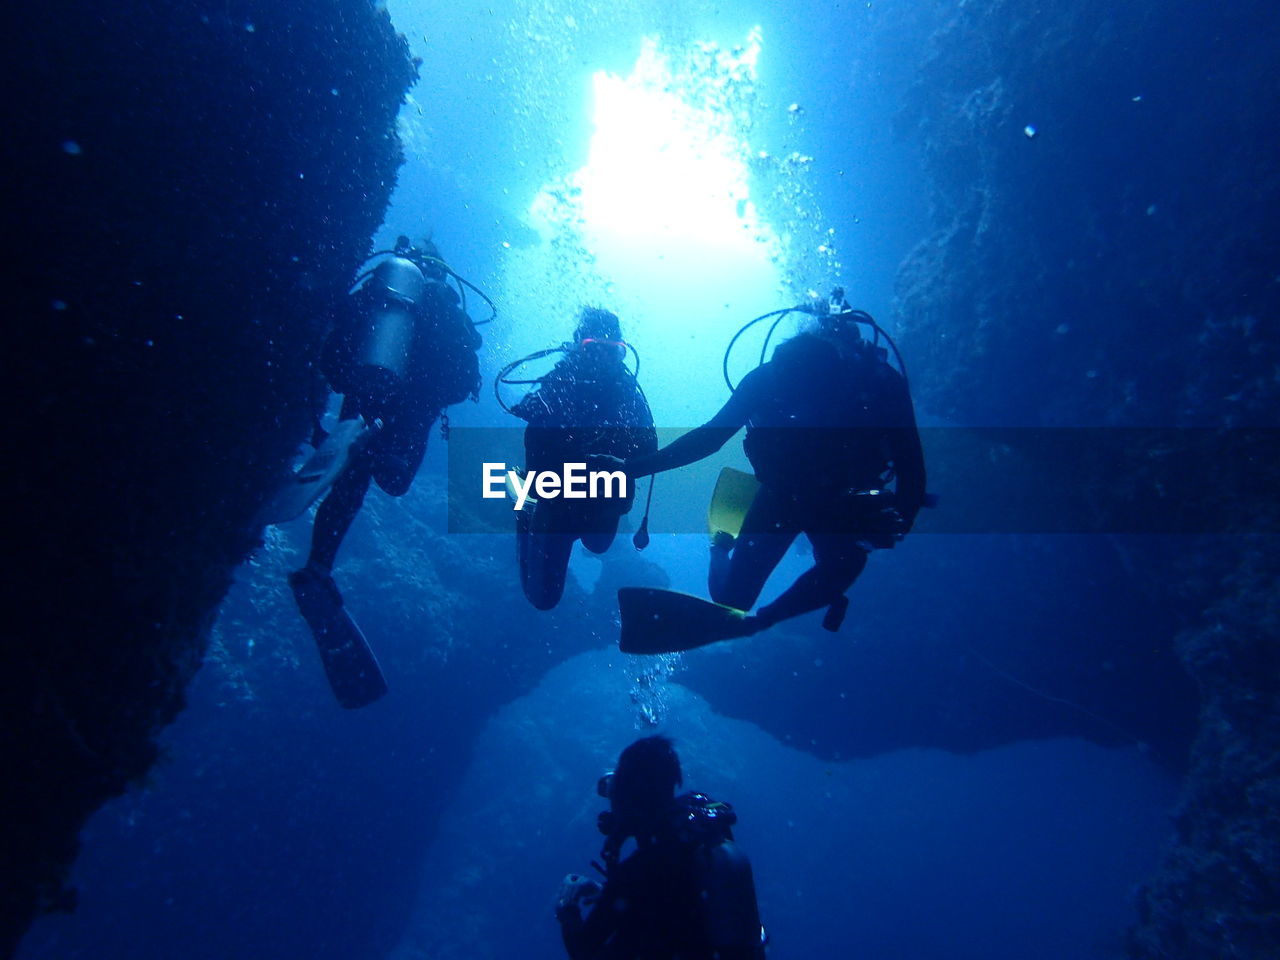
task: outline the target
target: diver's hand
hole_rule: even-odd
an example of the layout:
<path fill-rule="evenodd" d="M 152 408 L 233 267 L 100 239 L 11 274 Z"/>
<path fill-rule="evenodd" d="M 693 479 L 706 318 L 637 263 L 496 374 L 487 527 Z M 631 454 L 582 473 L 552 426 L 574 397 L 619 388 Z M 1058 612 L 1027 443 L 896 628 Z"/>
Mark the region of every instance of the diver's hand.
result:
<path fill-rule="evenodd" d="M 627 462 L 618 457 L 605 454 L 591 454 L 586 459 L 586 466 L 588 471 L 620 471 L 630 477 L 630 473 L 627 469 Z"/>
<path fill-rule="evenodd" d="M 898 507 L 894 506 L 880 511 L 880 520 L 887 532 L 891 535 L 897 537 L 902 537 L 908 532 L 914 519 L 914 514 L 909 519 Z"/>
<path fill-rule="evenodd" d="M 910 530 L 918 509 L 905 509 L 895 492 L 875 491 L 869 494 L 863 494 L 855 498 L 871 508 L 866 516 L 868 532 L 886 535 L 896 539 L 902 539 Z"/>
<path fill-rule="evenodd" d="M 595 902 L 602 890 L 601 886 L 595 881 L 589 878 L 574 874 L 569 874 L 564 878 L 557 898 L 556 911 L 557 915 L 571 908 L 578 908 L 581 904 L 589 905 Z"/>
<path fill-rule="evenodd" d="M 907 511 L 899 513 L 899 524 L 898 535 L 905 537 L 912 530 L 918 511 Z"/>

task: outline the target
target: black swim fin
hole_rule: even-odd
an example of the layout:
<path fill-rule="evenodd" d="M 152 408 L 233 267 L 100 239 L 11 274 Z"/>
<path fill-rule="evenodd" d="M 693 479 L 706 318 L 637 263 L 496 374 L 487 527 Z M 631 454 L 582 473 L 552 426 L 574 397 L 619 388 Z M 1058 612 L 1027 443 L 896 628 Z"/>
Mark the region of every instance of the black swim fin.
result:
<path fill-rule="evenodd" d="M 337 700 L 344 708 L 354 709 L 369 705 L 384 696 L 388 688 L 375 656 L 357 625 L 344 608 L 341 596 L 330 577 L 305 568 L 290 575 L 289 581 L 299 608 L 313 634 L 327 678 Z"/>
<path fill-rule="evenodd" d="M 680 592 L 650 588 L 623 587 L 618 590 L 621 630 L 619 648 L 623 653 L 640 654 L 674 653 L 694 649 L 717 641 L 751 635 L 762 629 L 757 619 L 740 610 Z"/>

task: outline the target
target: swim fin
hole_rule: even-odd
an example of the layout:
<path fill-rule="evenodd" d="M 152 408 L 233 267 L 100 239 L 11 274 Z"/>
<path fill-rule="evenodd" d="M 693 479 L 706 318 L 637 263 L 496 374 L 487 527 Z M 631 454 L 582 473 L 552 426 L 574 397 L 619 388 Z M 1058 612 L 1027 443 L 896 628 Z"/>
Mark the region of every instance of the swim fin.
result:
<path fill-rule="evenodd" d="M 740 533 L 743 522 L 759 488 L 760 484 L 753 475 L 726 466 L 720 472 L 708 510 L 708 529 L 713 538 L 717 533 L 724 532 L 736 538 Z"/>
<path fill-rule="evenodd" d="M 284 523 L 300 516 L 329 489 L 348 464 L 353 444 L 365 432 L 365 422 L 361 417 L 340 421 L 292 477 L 265 506 L 259 516 L 259 521 L 265 525 Z"/>
<path fill-rule="evenodd" d="M 341 596 L 331 578 L 303 567 L 289 576 L 289 581 L 299 608 L 313 634 L 324 669 L 334 695 L 344 708 L 355 709 L 375 702 L 387 692 L 387 684 L 374 654 L 357 625 L 344 608 Z"/>
<path fill-rule="evenodd" d="M 651 588 L 625 587 L 618 590 L 618 596 L 621 624 L 620 650 L 625 653 L 638 654 L 671 653 L 694 649 L 721 640 L 752 635 L 761 628 L 756 619 L 743 611 L 681 592 Z"/>

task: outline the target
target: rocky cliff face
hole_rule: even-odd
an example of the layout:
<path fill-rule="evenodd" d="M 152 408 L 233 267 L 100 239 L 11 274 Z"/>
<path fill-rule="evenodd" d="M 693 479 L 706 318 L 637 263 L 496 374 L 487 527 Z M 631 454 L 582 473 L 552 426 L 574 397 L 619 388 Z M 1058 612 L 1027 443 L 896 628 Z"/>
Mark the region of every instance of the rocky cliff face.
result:
<path fill-rule="evenodd" d="M 1186 630 L 1179 639 L 1179 656 L 1199 685 L 1203 703 L 1199 734 L 1192 751 L 1193 765 L 1174 818 L 1177 840 L 1162 871 L 1145 889 L 1139 903 L 1141 923 L 1133 935 L 1133 955 L 1140 958 L 1275 957 L 1280 935 L 1276 906 L 1280 901 L 1280 778 L 1275 767 L 1280 748 L 1280 662 L 1275 638 L 1280 627 L 1280 596 L 1273 545 L 1261 542 L 1247 545 L 1239 564 L 1222 585 L 1222 595 L 1196 627 Z"/>
<path fill-rule="evenodd" d="M 415 69 L 387 17 L 362 0 L 102 3 L 65 2 L 9 5 L 4 16 L 11 78 L 6 97 L 5 154 L 13 191 L 3 260 L 5 384 L 12 414 L 4 497 L 11 552 L 4 584 L 7 658 L 0 689 L 5 821 L 0 952 L 8 952 L 35 913 L 72 904 L 63 884 L 81 824 L 98 806 L 144 774 L 154 758 L 153 735 L 182 707 L 184 686 L 201 663 L 209 622 L 235 567 L 260 536 L 254 513 L 305 435 L 319 395 L 311 365 L 331 311 L 383 214 L 400 160 L 394 117 Z"/>
<path fill-rule="evenodd" d="M 921 143 L 931 180 L 935 232 L 901 267 L 898 290 L 917 390 L 926 409 L 965 421 L 1055 426 L 1120 424 L 1231 425 L 1274 422 L 1276 335 L 1267 319 L 1277 303 L 1274 152 L 1278 135 L 1265 121 L 1278 95 L 1267 52 L 1276 27 L 1274 14 L 1261 8 L 1225 9 L 1209 15 L 1197 4 L 1108 6 L 1100 3 L 1047 5 L 1030 12 L 1011 2 L 963 4 L 934 36 L 901 120 L 902 133 Z"/>
<path fill-rule="evenodd" d="M 1266 5 L 1060 4 L 1034 6 L 985 0 L 948 9 L 934 35 L 902 119 L 902 132 L 922 144 L 932 185 L 935 232 L 902 266 L 898 282 L 904 353 L 913 358 L 916 392 L 924 408 L 967 422 L 1045 426 L 1162 425 L 1222 427 L 1275 424 L 1280 338 L 1277 334 L 1280 190 L 1274 167 L 1280 136 L 1273 122 L 1280 86 L 1270 62 L 1280 16 Z M 1176 818 L 1176 841 L 1164 870 L 1144 893 L 1132 953 L 1141 958 L 1271 957 L 1279 949 L 1276 791 L 1275 586 L 1280 562 L 1265 542 L 1179 539 L 1131 545 L 1138 579 L 1165 596 L 1183 623 L 1176 653 L 1200 687 L 1202 711 L 1185 798 Z M 1257 501 L 1238 504 L 1244 521 L 1272 508 L 1262 491 Z"/>

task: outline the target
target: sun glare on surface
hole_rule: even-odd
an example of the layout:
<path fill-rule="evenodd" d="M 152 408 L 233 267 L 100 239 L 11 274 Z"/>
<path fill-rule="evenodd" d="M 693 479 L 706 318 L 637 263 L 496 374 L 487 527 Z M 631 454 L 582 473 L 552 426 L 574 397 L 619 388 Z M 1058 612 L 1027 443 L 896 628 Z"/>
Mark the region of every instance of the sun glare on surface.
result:
<path fill-rule="evenodd" d="M 782 285 L 779 239 L 751 199 L 753 148 L 748 140 L 758 103 L 755 67 L 762 47 L 758 28 L 739 45 L 728 49 L 710 41 L 666 45 L 657 37 L 643 37 L 634 68 L 625 76 L 599 70 L 592 77 L 592 131 L 584 164 L 542 187 L 531 206 L 530 218 L 547 240 L 530 259 L 519 289 L 532 290 L 542 276 L 553 278 L 554 298 L 606 304 L 623 318 L 626 337 L 644 354 L 644 382 L 659 420 L 675 426 L 700 422 L 723 403 L 720 361 L 726 342 L 747 318 L 776 306 Z M 690 372 L 700 377 L 698 389 L 691 389 Z"/>
<path fill-rule="evenodd" d="M 754 80 L 754 65 L 760 49 L 759 33 L 753 32 L 746 46 L 712 59 L 730 76 L 680 77 L 654 38 L 645 38 L 635 70 L 626 78 L 601 71 L 593 75 L 594 129 L 587 162 L 577 175 L 583 219 L 591 234 L 624 233 L 638 240 L 683 240 L 725 247 L 753 246 L 759 227 L 749 193 L 746 151 L 729 98 L 732 80 Z"/>

